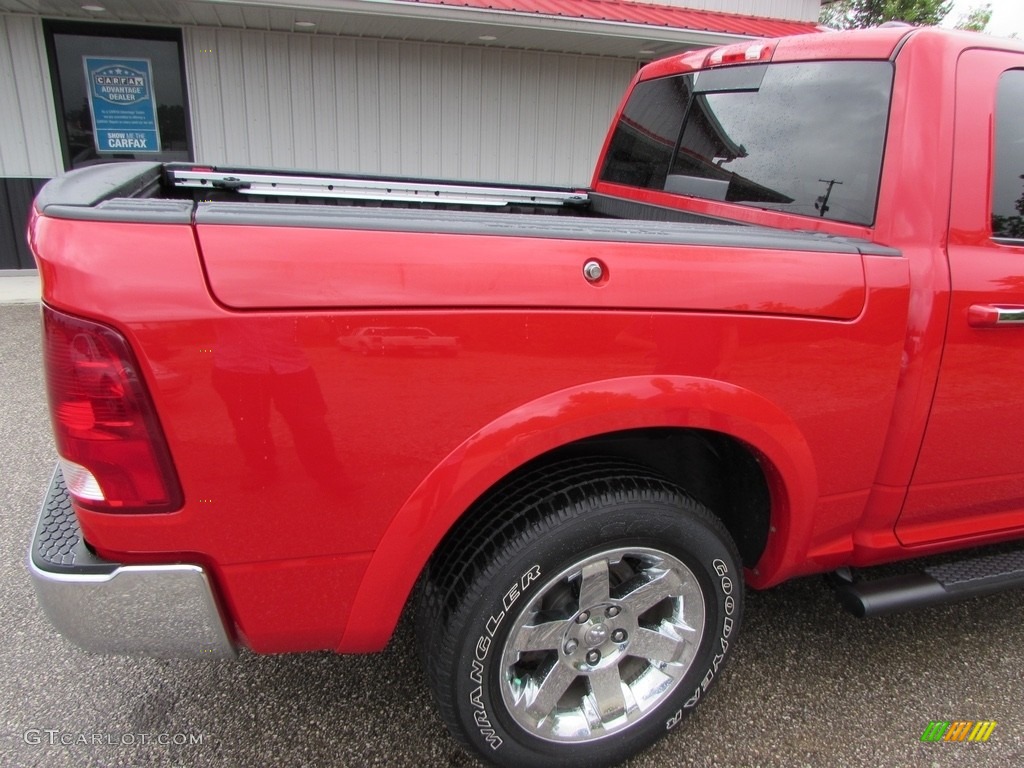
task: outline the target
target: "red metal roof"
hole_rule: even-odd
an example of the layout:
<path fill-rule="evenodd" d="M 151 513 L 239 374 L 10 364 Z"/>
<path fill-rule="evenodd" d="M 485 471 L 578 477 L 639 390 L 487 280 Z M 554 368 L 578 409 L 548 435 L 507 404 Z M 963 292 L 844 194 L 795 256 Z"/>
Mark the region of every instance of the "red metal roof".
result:
<path fill-rule="evenodd" d="M 549 16 L 683 29 L 758 37 L 778 37 L 819 31 L 816 22 L 806 22 L 697 10 L 675 6 L 655 5 L 625 0 L 408 0 L 420 3 Z"/>

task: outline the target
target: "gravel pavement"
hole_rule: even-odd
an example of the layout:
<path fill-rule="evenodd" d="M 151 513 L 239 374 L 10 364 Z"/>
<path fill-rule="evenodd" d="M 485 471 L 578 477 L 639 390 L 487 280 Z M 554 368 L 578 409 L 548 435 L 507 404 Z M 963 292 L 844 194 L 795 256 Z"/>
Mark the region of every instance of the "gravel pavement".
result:
<path fill-rule="evenodd" d="M 40 374 L 37 306 L 0 306 L 0 359 L 4 396 L 0 402 L 0 603 L 0 766 L 223 766 L 233 768 L 285 766 L 475 766 L 446 733 L 425 692 L 405 625 L 387 651 L 376 656 L 342 657 L 327 653 L 266 657 L 244 654 L 238 662 L 168 661 L 91 656 L 72 647 L 53 632 L 36 604 L 24 563 L 28 539 L 54 459 Z M 748 596 L 746 618 L 731 664 L 713 694 L 663 742 L 628 764 L 634 768 L 686 766 L 959 766 L 1024 766 L 1024 592 L 863 622 L 841 612 L 823 581 L 814 577 Z M 919 738 L 930 720 L 995 720 L 998 724 L 988 743 L 922 743 Z"/>

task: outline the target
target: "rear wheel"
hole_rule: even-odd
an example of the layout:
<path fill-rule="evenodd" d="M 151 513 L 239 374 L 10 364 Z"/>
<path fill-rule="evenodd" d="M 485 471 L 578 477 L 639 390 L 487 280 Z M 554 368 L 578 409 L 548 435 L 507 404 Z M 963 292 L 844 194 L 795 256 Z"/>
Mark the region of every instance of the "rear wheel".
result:
<path fill-rule="evenodd" d="M 700 700 L 718 675 L 740 623 L 742 596 L 739 563 L 732 541 L 718 520 L 678 488 L 638 468 L 611 461 L 563 464 L 525 478 L 480 505 L 470 526 L 456 533 L 432 562 L 419 603 L 417 623 L 427 675 L 444 719 L 457 739 L 492 762 L 508 766 L 596 766 L 616 764 L 666 733 Z"/>

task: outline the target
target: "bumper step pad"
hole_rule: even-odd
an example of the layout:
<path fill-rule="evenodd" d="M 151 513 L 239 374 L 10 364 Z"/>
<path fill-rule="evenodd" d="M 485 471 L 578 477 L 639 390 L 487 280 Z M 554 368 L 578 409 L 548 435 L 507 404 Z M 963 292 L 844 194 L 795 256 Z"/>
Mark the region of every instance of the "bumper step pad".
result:
<path fill-rule="evenodd" d="M 54 475 L 40 514 L 31 554 L 33 562 L 38 568 L 52 572 L 105 574 L 113 573 L 118 564 L 99 559 L 89 550 L 82 537 L 78 521 L 75 515 L 62 473 L 58 470 Z"/>

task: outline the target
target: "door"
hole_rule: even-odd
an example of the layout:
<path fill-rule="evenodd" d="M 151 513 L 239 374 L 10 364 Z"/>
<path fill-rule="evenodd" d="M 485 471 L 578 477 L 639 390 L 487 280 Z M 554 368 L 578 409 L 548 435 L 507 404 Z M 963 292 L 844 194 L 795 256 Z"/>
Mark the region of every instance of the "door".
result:
<path fill-rule="evenodd" d="M 992 536 L 1024 530 L 1024 55 L 982 50 L 965 51 L 958 64 L 953 187 L 948 247 L 952 292 L 946 342 L 936 393 L 920 456 L 896 533 L 905 546 L 972 536 Z"/>

